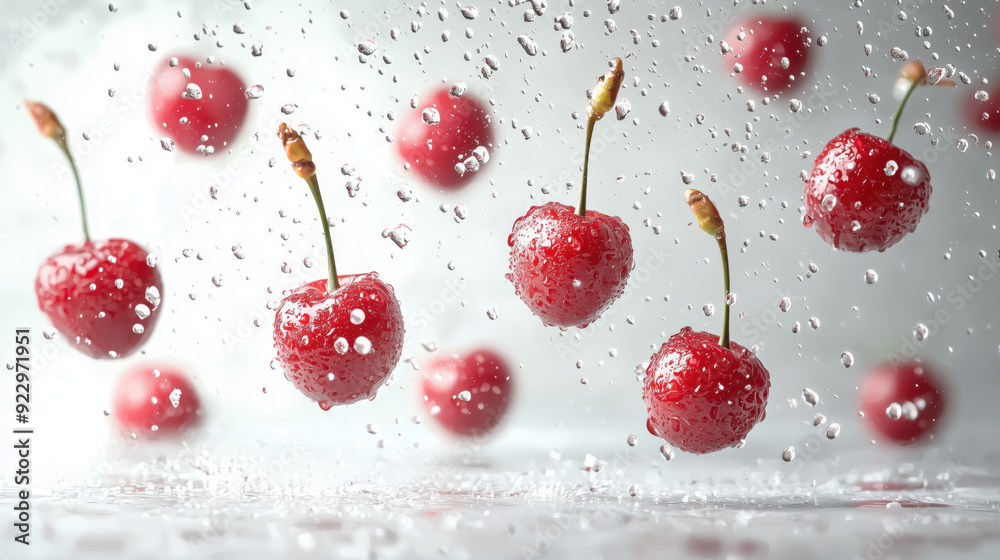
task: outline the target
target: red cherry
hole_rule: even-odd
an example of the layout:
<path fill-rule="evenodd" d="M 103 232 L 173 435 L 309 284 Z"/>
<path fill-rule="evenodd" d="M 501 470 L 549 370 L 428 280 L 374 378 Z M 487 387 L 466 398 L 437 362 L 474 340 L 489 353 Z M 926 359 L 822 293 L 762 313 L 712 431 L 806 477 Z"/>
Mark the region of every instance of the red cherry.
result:
<path fill-rule="evenodd" d="M 397 131 L 396 147 L 401 158 L 429 184 L 444 189 L 453 190 L 465 187 L 477 174 L 471 171 L 456 172 L 456 166 L 461 165 L 465 170 L 464 162 L 472 157 L 479 165 L 483 156 L 472 153 L 478 148 L 492 149 L 493 137 L 491 126 L 491 116 L 485 106 L 471 95 L 467 93 L 459 97 L 453 96 L 447 88 L 441 88 L 432 91 L 421 100 L 417 108 L 406 112 L 402 118 Z M 428 124 L 436 119 L 440 120 L 435 124 Z"/>
<path fill-rule="evenodd" d="M 805 188 L 806 214 L 803 223 L 808 226 L 813 225 L 821 237 L 836 248 L 844 251 L 861 252 L 873 250 L 884 251 L 915 230 L 920 219 L 927 212 L 931 189 L 929 173 L 925 165 L 886 140 L 851 128 L 831 140 L 817 158 L 810 179 Z"/>
<path fill-rule="evenodd" d="M 201 417 L 201 407 L 197 393 L 187 377 L 179 369 L 169 366 L 150 367 L 144 366 L 132 369 L 120 379 L 114 391 L 112 409 L 114 417 L 123 431 L 147 439 L 166 437 L 180 434 L 197 425 Z"/>
<path fill-rule="evenodd" d="M 491 432 L 501 421 L 509 408 L 513 392 L 512 381 L 508 367 L 500 356 L 488 349 L 479 349 L 462 358 L 455 356 L 439 359 L 423 370 L 422 381 L 424 407 L 439 424 L 454 435 L 468 437 L 479 437 Z"/>
<path fill-rule="evenodd" d="M 568 205 L 552 202 L 533 207 L 515 222 L 507 243 L 511 248 L 509 266 L 511 271 L 506 276 L 513 284 L 517 294 L 546 325 L 567 328 L 573 326 L 583 328 L 595 320 L 623 293 L 633 262 L 633 250 L 628 226 L 619 218 L 588 210 L 586 216 L 580 216 Z"/>
<path fill-rule="evenodd" d="M 926 437 L 930 437 L 939 424 L 945 409 L 945 400 L 943 386 L 938 376 L 929 367 L 917 362 L 907 362 L 902 364 L 885 363 L 879 366 L 867 376 L 861 386 L 861 402 L 860 407 L 865 419 L 875 433 L 894 443 L 905 445 L 914 443 Z"/>
<path fill-rule="evenodd" d="M 979 131 L 989 133 L 1000 133 L 1000 84 L 995 84 L 986 89 L 977 88 L 962 99 L 963 110 L 968 124 Z M 977 94 L 981 96 L 980 91 L 984 92 L 987 98 L 982 101 L 976 98 Z"/>
<path fill-rule="evenodd" d="M 177 64 L 172 67 L 168 59 L 160 62 L 153 77 L 151 98 L 151 117 L 158 131 L 173 140 L 178 147 L 189 153 L 197 153 L 199 146 L 211 147 L 218 151 L 222 150 L 237 137 L 247 114 L 249 103 L 245 95 L 246 86 L 240 77 L 229 68 L 205 64 L 188 57 L 177 57 Z"/>
<path fill-rule="evenodd" d="M 770 384 L 769 373 L 753 353 L 733 341 L 728 349 L 719 344 L 719 336 L 686 327 L 666 341 L 652 357 L 645 376 L 643 395 L 649 417 L 648 424 L 650 431 L 683 451 L 698 453 L 710 453 L 740 444 L 755 425 L 764 420 Z"/>
<path fill-rule="evenodd" d="M 67 245 L 61 252 L 49 257 L 39 268 L 35 285 L 39 307 L 49 318 L 55 328 L 82 352 L 94 358 L 118 358 L 130 355 L 143 345 L 152 332 L 159 316 L 158 308 L 163 290 L 163 283 L 158 269 L 146 263 L 149 253 L 135 242 L 123 239 L 111 239 L 78 245 Z"/>
<path fill-rule="evenodd" d="M 779 92 L 789 88 L 808 70 L 810 57 L 809 34 L 803 22 L 795 18 L 765 16 L 744 19 L 729 29 L 724 42 L 733 50 L 724 54 L 724 60 L 730 72 L 737 63 L 743 67 L 735 76 L 747 86 L 759 91 Z M 742 41 L 737 37 L 742 33 Z"/>
<path fill-rule="evenodd" d="M 333 406 L 353 403 L 363 399 L 372 399 L 398 363 L 402 350 L 404 330 L 400 307 L 391 286 L 381 281 L 375 272 L 337 277 L 341 287 L 328 292 L 328 279 L 308 283 L 293 291 L 283 299 L 277 309 L 274 326 L 274 339 L 278 360 L 283 367 L 285 375 L 301 392 L 327 410 Z"/>

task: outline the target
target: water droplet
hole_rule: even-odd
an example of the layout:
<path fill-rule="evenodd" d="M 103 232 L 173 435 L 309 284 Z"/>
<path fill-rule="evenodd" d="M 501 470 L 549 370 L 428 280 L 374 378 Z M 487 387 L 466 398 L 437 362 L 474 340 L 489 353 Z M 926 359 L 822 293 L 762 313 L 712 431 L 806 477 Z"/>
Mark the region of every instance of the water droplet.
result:
<path fill-rule="evenodd" d="M 346 354 L 349 350 L 349 346 L 347 340 L 342 337 L 338 337 L 334 343 L 334 347 L 335 351 L 342 355 Z"/>
<path fill-rule="evenodd" d="M 826 437 L 832 440 L 839 436 L 841 429 L 839 423 L 831 423 L 828 427 L 826 433 Z"/>
<path fill-rule="evenodd" d="M 360 309 L 353 309 L 350 314 L 350 319 L 351 323 L 355 325 L 359 325 L 364 322 L 365 318 L 365 312 Z"/>
<path fill-rule="evenodd" d="M 878 280 L 878 273 L 874 270 L 870 269 L 865 272 L 865 282 L 870 285 L 875 284 Z"/>
<path fill-rule="evenodd" d="M 486 313 L 489 319 L 492 320 L 496 320 L 498 317 L 498 313 L 495 307 L 490 307 L 487 311 Z"/>
<path fill-rule="evenodd" d="M 818 329 L 820 326 L 820 320 L 816 317 L 811 317 L 809 320 L 809 324 L 812 329 Z"/>
<path fill-rule="evenodd" d="M 988 92 L 987 92 L 983 90 L 978 90 L 980 91 L 975 92 L 974 97 L 977 101 L 984 102 L 988 100 L 989 96 Z"/>
<path fill-rule="evenodd" d="M 141 324 L 135 323 L 132 328 L 132 332 L 136 334 L 140 334 L 144 332 L 144 328 Z"/>
<path fill-rule="evenodd" d="M 264 92 L 263 86 L 259 85 L 253 85 L 246 89 L 244 93 L 245 97 L 249 100 L 253 100 L 261 98 Z"/>
<path fill-rule="evenodd" d="M 211 280 L 214 285 L 220 288 L 223 282 L 223 278 L 221 274 L 217 274 L 212 276 Z"/>
<path fill-rule="evenodd" d="M 422 120 L 425 124 L 431 125 L 435 125 L 439 124 L 440 120 L 440 114 L 437 109 L 429 107 L 424 109 L 421 114 Z"/>
<path fill-rule="evenodd" d="M 821 202 L 821 208 L 826 212 L 831 212 L 835 207 L 838 201 L 836 196 L 832 194 L 826 194 Z"/>
<path fill-rule="evenodd" d="M 902 408 L 899 403 L 893 402 L 887 407 L 886 412 L 887 417 L 893 420 L 897 420 L 901 418 L 902 414 Z"/>
<path fill-rule="evenodd" d="M 464 402 L 469 402 L 471 399 L 471 395 L 470 391 L 466 390 L 462 391 L 457 394 L 458 399 Z"/>
<path fill-rule="evenodd" d="M 913 128 L 915 133 L 919 135 L 923 135 L 927 134 L 930 130 L 930 125 L 925 122 L 919 122 L 915 123 Z"/>
<path fill-rule="evenodd" d="M 894 175 L 898 170 L 898 164 L 893 160 L 889 160 L 886 164 L 884 170 L 885 174 L 890 177 Z"/>
<path fill-rule="evenodd" d="M 461 12 L 464 18 L 468 20 L 473 20 L 478 17 L 479 13 L 478 9 L 473 6 L 466 6 L 461 8 Z"/>
<path fill-rule="evenodd" d="M 798 99 L 791 99 L 789 103 L 790 111 L 798 113 L 802 108 L 802 102 Z"/>
<path fill-rule="evenodd" d="M 145 297 L 146 301 L 150 303 L 153 307 L 154 310 L 158 307 L 161 300 L 159 291 L 156 286 L 148 286 L 145 292 Z"/>
<path fill-rule="evenodd" d="M 406 224 L 400 224 L 393 228 L 383 230 L 382 237 L 391 239 L 398 247 L 405 248 L 410 241 L 412 230 Z"/>
<path fill-rule="evenodd" d="M 850 368 L 854 363 L 854 358 L 852 353 L 848 351 L 849 352 L 843 352 L 841 356 L 841 362 L 845 368 Z"/>
<path fill-rule="evenodd" d="M 915 166 L 905 166 L 900 174 L 900 178 L 906 183 L 911 185 L 915 185 L 919 183 L 923 180 L 923 173 Z"/>
<path fill-rule="evenodd" d="M 251 52 L 252 56 L 257 57 L 262 56 L 263 47 L 262 43 L 258 41 L 251 45 Z"/>
<path fill-rule="evenodd" d="M 819 400 L 818 394 L 814 391 L 806 387 L 803 391 L 803 400 L 812 407 L 815 407 Z"/>
<path fill-rule="evenodd" d="M 134 309 L 135 313 L 140 320 L 146 319 L 151 314 L 150 308 L 146 305 L 141 303 L 136 305 Z"/>
<path fill-rule="evenodd" d="M 713 315 L 715 310 L 714 305 L 710 304 L 707 304 L 703 306 L 703 311 L 706 317 L 709 317 Z"/>
<path fill-rule="evenodd" d="M 812 422 L 814 427 L 815 426 L 819 426 L 826 422 L 826 418 L 823 414 L 819 413 L 817 413 L 814 417 Z"/>
<path fill-rule="evenodd" d="M 928 328 L 923 323 L 919 323 L 914 330 L 914 336 L 917 341 L 922 341 L 926 339 L 929 333 Z"/>
<path fill-rule="evenodd" d="M 659 112 L 662 116 L 666 117 L 669 114 L 670 110 L 669 102 L 668 101 L 664 101 L 660 104 L 659 108 Z"/>
<path fill-rule="evenodd" d="M 364 40 L 358 44 L 358 50 L 361 54 L 366 56 L 374 54 L 377 51 L 378 47 L 377 43 L 372 39 L 369 38 Z"/>
<path fill-rule="evenodd" d="M 673 459 L 675 455 L 674 451 L 665 445 L 660 445 L 660 452 L 664 459 L 669 461 Z"/>
<path fill-rule="evenodd" d="M 795 446 L 787 446 L 782 452 L 781 457 L 784 462 L 791 462 L 795 457 Z"/>
<path fill-rule="evenodd" d="M 538 46 L 536 42 L 526 35 L 520 35 L 517 39 L 519 43 L 524 50 L 527 55 L 531 56 L 535 56 L 538 51 Z"/>
<path fill-rule="evenodd" d="M 367 338 L 363 336 L 360 336 L 356 338 L 353 348 L 356 352 L 361 355 L 365 355 L 369 354 L 372 350 L 372 345 L 371 341 Z"/>

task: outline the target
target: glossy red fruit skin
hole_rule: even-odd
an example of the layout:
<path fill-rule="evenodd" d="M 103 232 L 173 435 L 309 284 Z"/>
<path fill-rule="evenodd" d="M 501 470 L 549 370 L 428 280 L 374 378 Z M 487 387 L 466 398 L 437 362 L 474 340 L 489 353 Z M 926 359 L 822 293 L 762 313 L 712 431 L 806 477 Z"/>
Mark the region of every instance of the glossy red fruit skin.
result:
<path fill-rule="evenodd" d="M 278 361 L 282 365 L 285 377 L 299 390 L 326 410 L 335 405 L 349 404 L 365 399 L 372 399 L 398 363 L 402 350 L 404 328 L 402 315 L 392 287 L 379 279 L 375 272 L 339 277 L 340 288 L 333 292 L 327 292 L 327 279 L 310 282 L 294 290 L 281 301 L 276 311 L 274 327 L 274 340 Z M 352 321 L 353 310 L 360 310 L 365 314 L 359 325 Z M 365 351 L 365 343 L 357 344 L 360 336 L 370 341 L 370 349 L 363 355 L 355 346 Z"/>
<path fill-rule="evenodd" d="M 493 142 L 492 118 L 485 105 L 468 93 L 458 97 L 451 95 L 448 88 L 439 88 L 422 97 L 417 108 L 408 111 L 402 116 L 396 135 L 395 145 L 401 159 L 428 184 L 447 190 L 457 190 L 467 185 L 483 171 L 458 173 L 454 167 L 473 156 L 473 150 L 481 146 L 491 151 Z M 425 124 L 421 113 L 427 108 L 437 109 L 441 121 L 435 125 Z"/>
<path fill-rule="evenodd" d="M 866 422 L 877 435 L 893 443 L 907 445 L 918 442 L 930 436 L 940 425 L 946 403 L 944 387 L 939 376 L 924 364 L 916 362 L 906 362 L 901 364 L 885 363 L 872 370 L 860 386 L 861 403 L 860 407 Z M 892 420 L 886 411 L 893 402 L 903 406 L 908 402 L 916 405 L 917 415 L 915 419 L 908 418 L 905 413 L 896 420 Z M 918 405 L 921 398 L 924 406 Z"/>
<path fill-rule="evenodd" d="M 140 348 L 151 335 L 159 317 L 159 306 L 162 302 L 163 284 L 158 268 L 147 264 L 148 252 L 137 243 L 124 239 L 110 239 L 77 245 L 67 245 L 62 251 L 47 258 L 38 269 L 35 285 L 35 290 L 39 307 L 48 317 L 54 327 L 76 348 L 90 357 L 100 359 L 121 358 L 130 355 Z M 147 318 L 140 320 L 135 307 L 141 304 L 151 310 Z M 136 334 L 133 330 L 135 324 L 143 325 L 143 332 Z M 157 289 L 151 298 L 147 300 L 147 292 L 151 288 Z M 122 288 L 116 287 L 116 280 L 121 280 Z"/>
<path fill-rule="evenodd" d="M 732 341 L 729 350 L 719 345 L 719 336 L 686 327 L 666 341 L 652 357 L 644 378 L 643 397 L 649 418 L 647 426 L 650 431 L 681 450 L 694 453 L 709 453 L 739 445 L 755 425 L 764 420 L 770 385 L 770 374 L 753 353 Z"/>
<path fill-rule="evenodd" d="M 742 65 L 742 71 L 734 75 L 745 85 L 757 91 L 776 93 L 790 88 L 797 83 L 803 84 L 802 73 L 808 71 L 810 63 L 809 33 L 802 31 L 806 24 L 795 18 L 773 17 L 751 17 L 739 21 L 728 30 L 725 41 L 732 50 L 723 57 L 729 73 L 737 62 Z M 782 58 L 788 58 L 788 69 L 782 68 Z M 741 41 L 736 38 L 741 31 L 745 33 L 745 38 Z"/>
<path fill-rule="evenodd" d="M 541 206 L 534 206 L 514 223 L 508 242 L 511 249 L 507 279 L 513 283 L 517 295 L 545 325 L 563 328 L 576 327 L 583 328 L 600 317 L 623 292 L 633 265 L 633 249 L 628 226 L 619 218 L 588 210 L 586 217 L 578 216 L 572 207 L 554 201 Z"/>
<path fill-rule="evenodd" d="M 194 155 L 200 145 L 212 146 L 217 154 L 227 148 L 239 134 L 248 112 L 249 102 L 245 96 L 246 85 L 240 77 L 231 69 L 213 64 L 200 63 L 189 57 L 177 57 L 179 63 L 173 68 L 167 58 L 158 63 L 152 80 L 150 100 L 151 118 L 159 136 L 171 138 L 179 149 Z M 203 93 L 201 99 L 184 98 L 188 84 L 197 84 Z M 184 69 L 190 70 L 190 78 L 183 76 Z M 181 118 L 187 118 L 187 124 L 181 124 Z M 207 140 L 202 140 L 202 136 L 208 136 Z"/>
<path fill-rule="evenodd" d="M 831 140 L 816 159 L 811 176 L 805 188 L 806 213 L 803 223 L 814 228 L 822 238 L 837 249 L 851 252 L 884 251 L 915 230 L 921 218 L 928 210 L 932 190 L 929 173 L 925 165 L 903 150 L 881 138 L 851 128 Z M 836 202 L 829 210 L 824 209 L 823 202 L 830 194 Z M 889 162 L 895 162 L 897 168 L 890 177 L 886 171 Z"/>
<path fill-rule="evenodd" d="M 984 90 L 978 87 L 962 98 L 962 107 L 968 124 L 978 131 L 993 134 L 1000 133 L 1000 85 L 993 85 Z M 985 101 L 980 101 L 975 98 L 975 93 L 982 90 L 986 92 L 989 98 Z"/>
<path fill-rule="evenodd" d="M 186 375 L 178 368 L 171 366 L 140 366 L 129 370 L 118 382 L 112 395 L 112 414 L 123 433 L 136 436 L 143 439 L 158 439 L 182 434 L 200 422 L 202 411 L 201 404 L 196 391 Z"/>
<path fill-rule="evenodd" d="M 513 397 L 513 384 L 509 369 L 500 355 L 488 349 L 479 349 L 463 357 L 454 356 L 438 359 L 422 370 L 423 404 L 429 415 L 451 434 L 462 437 L 482 437 L 493 431 L 506 415 Z M 464 401 L 457 396 L 464 391 L 470 392 L 470 400 Z"/>

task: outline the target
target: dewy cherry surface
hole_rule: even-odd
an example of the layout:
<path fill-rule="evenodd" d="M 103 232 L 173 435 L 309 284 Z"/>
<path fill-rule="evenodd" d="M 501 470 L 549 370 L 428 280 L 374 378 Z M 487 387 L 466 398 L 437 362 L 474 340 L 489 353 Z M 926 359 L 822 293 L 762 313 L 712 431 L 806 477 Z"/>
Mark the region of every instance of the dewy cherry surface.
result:
<path fill-rule="evenodd" d="M 708 453 L 739 445 L 755 425 L 764 420 L 770 384 L 769 373 L 754 354 L 738 344 L 731 342 L 729 349 L 719 344 L 719 336 L 685 327 L 663 344 L 653 356 L 647 369 L 643 387 L 643 396 L 649 417 L 647 426 L 651 432 L 684 451 L 696 453 Z"/>
<path fill-rule="evenodd" d="M 805 191 L 806 212 L 803 223 L 814 228 L 823 239 L 838 249 L 851 252 L 884 251 L 915 230 L 920 219 L 927 211 L 931 192 L 930 175 L 925 165 L 903 150 L 883 139 L 852 127 L 831 140 L 817 158 Z"/>
<path fill-rule="evenodd" d="M 75 348 L 94 358 L 120 358 L 134 353 L 150 336 L 159 317 L 163 286 L 159 271 L 147 261 L 150 253 L 134 242 L 123 239 L 110 239 L 76 245 L 68 245 L 60 252 L 47 258 L 38 270 L 35 287 L 39 307 L 49 318 L 53 325 Z"/>
<path fill-rule="evenodd" d="M 238 135 L 248 112 L 249 102 L 245 95 L 246 85 L 234 71 L 217 63 L 209 64 L 186 57 L 176 57 L 176 64 L 172 64 L 172 59 L 164 59 L 158 63 L 151 87 L 150 103 L 151 117 L 159 135 L 170 138 L 183 151 L 193 154 L 198 152 L 199 146 L 210 147 L 216 152 L 220 152 L 228 147 Z"/>
<path fill-rule="evenodd" d="M 546 325 L 567 328 L 573 326 L 584 327 L 598 318 L 623 292 L 633 264 L 633 249 L 627 225 L 619 218 L 588 210 L 586 216 L 580 216 L 568 205 L 552 202 L 533 207 L 515 222 L 507 243 L 511 249 L 509 265 L 511 272 L 505 276 L 513 283 L 517 295 Z"/>
<path fill-rule="evenodd" d="M 396 135 L 395 143 L 401 159 L 428 184 L 448 190 L 460 189 L 471 182 L 478 173 L 474 171 L 487 163 L 493 142 L 492 121 L 486 106 L 469 93 L 458 96 L 453 95 L 448 88 L 438 88 L 421 98 L 417 107 L 406 111 L 402 117 Z M 464 163 L 470 159 L 471 170 Z M 459 165 L 463 171 L 455 170 Z"/>
<path fill-rule="evenodd" d="M 118 381 L 112 396 L 112 416 L 124 433 L 145 439 L 152 439 L 178 435 L 197 425 L 201 419 L 201 403 L 193 385 L 185 374 L 178 368 L 169 366 L 141 366 L 132 368 Z"/>
<path fill-rule="evenodd" d="M 514 390 L 510 370 L 502 357 L 490 349 L 479 349 L 461 357 L 457 355 L 437 359 L 422 370 L 423 405 L 428 414 L 450 433 L 464 437 L 481 437 L 493 431 L 504 418 L 511 404 Z"/>
<path fill-rule="evenodd" d="M 729 72 L 734 72 L 737 79 L 755 90 L 776 93 L 788 89 L 797 83 L 805 86 L 803 73 L 809 69 L 810 56 L 809 34 L 802 20 L 790 17 L 761 16 L 746 18 L 731 26 L 724 40 L 732 52 L 724 52 L 724 61 Z"/>
<path fill-rule="evenodd" d="M 861 410 L 867 423 L 878 436 L 896 444 L 908 445 L 930 437 L 939 426 L 945 410 L 945 394 L 943 385 L 938 375 L 927 366 L 919 362 L 885 363 L 872 370 L 860 386 Z"/>
<path fill-rule="evenodd" d="M 275 347 L 286 378 L 306 396 L 318 402 L 323 409 L 372 398 L 394 369 L 401 355 L 404 330 L 400 308 L 391 286 L 381 281 L 375 273 L 339 276 L 340 288 L 328 292 L 327 279 L 318 280 L 301 286 L 285 297 L 277 308 L 274 326 Z"/>

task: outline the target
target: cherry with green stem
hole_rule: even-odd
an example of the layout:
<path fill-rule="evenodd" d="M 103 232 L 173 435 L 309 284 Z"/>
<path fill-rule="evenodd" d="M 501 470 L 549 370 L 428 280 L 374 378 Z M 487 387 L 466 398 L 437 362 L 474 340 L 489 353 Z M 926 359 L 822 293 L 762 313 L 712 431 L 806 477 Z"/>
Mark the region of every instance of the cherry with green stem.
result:
<path fill-rule="evenodd" d="M 399 303 L 391 286 L 382 281 L 375 272 L 338 277 L 329 225 L 312 156 L 302 136 L 282 122 L 277 132 L 294 172 L 307 183 L 318 209 L 327 251 L 329 277 L 305 284 L 286 294 L 277 307 L 274 324 L 274 345 L 286 378 L 298 389 L 325 410 L 365 399 L 373 399 L 379 387 L 389 378 L 401 355 L 404 329 Z"/>
<path fill-rule="evenodd" d="M 125 357 L 137 351 L 148 339 L 159 318 L 163 287 L 162 279 L 149 252 L 136 242 L 121 238 L 92 241 L 80 173 L 69 146 L 66 130 L 54 112 L 42 103 L 25 100 L 24 105 L 42 135 L 52 139 L 64 154 L 72 169 L 77 192 L 84 238 L 84 243 L 67 245 L 59 252 L 47 258 L 40 267 L 36 276 L 35 289 L 39 307 L 48 317 L 56 329 L 80 351 L 91 357 L 100 359 Z"/>
<path fill-rule="evenodd" d="M 689 189 L 684 195 L 701 229 L 716 239 L 722 256 L 725 293 L 725 306 L 722 335 L 718 336 L 705 332 L 696 332 L 690 327 L 685 327 L 666 342 L 652 356 L 644 378 L 643 398 L 648 414 L 647 429 L 682 450 L 694 453 L 708 453 L 740 445 L 754 426 L 764 419 L 770 384 L 770 374 L 753 352 L 730 340 L 729 329 L 730 281 L 729 264 L 724 223 L 714 203 L 700 191 Z"/>
<path fill-rule="evenodd" d="M 923 215 L 927 212 L 932 189 L 927 167 L 907 152 L 892 144 L 904 109 L 914 90 L 920 85 L 953 86 L 955 82 L 945 77 L 944 69 L 934 68 L 927 72 L 919 61 L 905 64 L 899 77 L 907 89 L 893 117 L 889 134 L 885 140 L 852 127 L 831 140 L 817 157 L 804 194 L 806 210 L 802 224 L 814 228 L 822 238 L 837 249 L 851 252 L 884 251 L 914 231 Z"/>
<path fill-rule="evenodd" d="M 587 209 L 589 158 L 591 142 L 596 122 L 614 108 L 624 76 L 621 59 L 615 58 L 613 69 L 599 77 L 587 108 L 586 138 L 580 197 L 577 208 L 555 202 L 533 207 L 515 222 L 508 240 L 510 251 L 508 280 L 512 281 L 516 293 L 529 308 L 546 325 L 566 329 L 573 326 L 583 328 L 598 318 L 623 292 L 633 264 L 633 248 L 628 226 L 619 218 Z"/>

